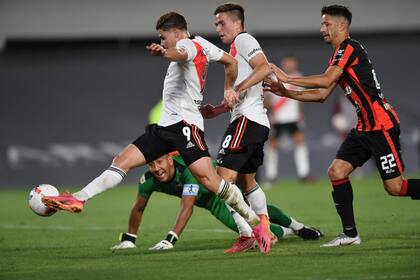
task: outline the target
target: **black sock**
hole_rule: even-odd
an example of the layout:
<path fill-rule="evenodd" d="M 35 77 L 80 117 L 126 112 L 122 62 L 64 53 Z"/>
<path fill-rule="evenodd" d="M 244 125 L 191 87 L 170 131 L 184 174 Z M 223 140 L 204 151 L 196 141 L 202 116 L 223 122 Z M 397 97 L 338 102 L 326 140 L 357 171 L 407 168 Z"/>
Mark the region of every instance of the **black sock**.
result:
<path fill-rule="evenodd" d="M 410 195 L 412 199 L 416 199 L 416 200 L 420 199 L 420 179 L 408 179 L 407 182 L 407 194 L 409 197 Z"/>
<path fill-rule="evenodd" d="M 347 236 L 354 237 L 358 235 L 355 222 L 354 218 L 353 205 L 353 196 L 352 187 L 348 177 L 343 179 L 331 181 L 333 186 L 333 190 L 332 194 L 336 209 L 341 219 L 342 224 L 343 228 L 343 231 Z"/>

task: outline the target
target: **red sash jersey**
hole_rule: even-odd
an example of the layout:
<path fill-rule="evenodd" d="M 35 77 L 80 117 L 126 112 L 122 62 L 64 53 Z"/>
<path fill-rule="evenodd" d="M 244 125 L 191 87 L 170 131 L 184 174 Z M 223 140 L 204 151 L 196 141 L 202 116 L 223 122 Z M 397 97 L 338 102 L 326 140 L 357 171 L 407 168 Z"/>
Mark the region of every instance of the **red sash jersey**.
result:
<path fill-rule="evenodd" d="M 344 91 L 346 96 L 355 107 L 358 118 L 355 128 L 359 131 L 368 131 L 386 130 L 399 125 L 400 121 L 396 112 L 393 108 L 387 101 L 383 95 L 372 64 L 368 57 L 367 53 L 361 44 L 357 41 L 347 37 L 336 49 L 333 55 L 329 61 L 330 66 L 336 65 L 342 69 L 343 73 L 339 80 L 339 84 Z"/>

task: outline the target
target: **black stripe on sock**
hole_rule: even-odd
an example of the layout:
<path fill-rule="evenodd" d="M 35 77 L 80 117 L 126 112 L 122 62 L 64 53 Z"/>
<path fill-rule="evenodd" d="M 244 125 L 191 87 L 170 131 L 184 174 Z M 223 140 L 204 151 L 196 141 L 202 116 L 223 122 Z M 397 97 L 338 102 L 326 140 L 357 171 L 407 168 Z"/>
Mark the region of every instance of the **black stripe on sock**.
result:
<path fill-rule="evenodd" d="M 248 196 L 260 188 L 260 187 L 257 183 L 256 186 L 250 191 L 246 193 L 243 194 L 246 196 Z"/>
<path fill-rule="evenodd" d="M 116 172 L 123 178 L 126 176 L 126 173 L 119 169 L 112 166 L 111 165 L 108 169 L 108 170 Z"/>

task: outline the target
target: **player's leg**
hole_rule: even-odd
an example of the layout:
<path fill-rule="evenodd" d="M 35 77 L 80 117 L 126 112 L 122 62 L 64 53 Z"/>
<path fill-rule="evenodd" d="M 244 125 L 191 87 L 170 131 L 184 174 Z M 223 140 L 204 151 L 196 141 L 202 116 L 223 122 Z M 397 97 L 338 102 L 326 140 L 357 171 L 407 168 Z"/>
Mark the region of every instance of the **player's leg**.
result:
<path fill-rule="evenodd" d="M 246 198 L 250 205 L 257 215 L 264 215 L 268 217 L 267 204 L 267 200 L 264 192 L 256 181 L 255 178 L 256 173 L 251 173 L 249 174 L 239 174 L 237 180 L 238 185 L 240 186 L 243 191 Z"/>
<path fill-rule="evenodd" d="M 278 174 L 278 151 L 279 143 L 278 138 L 280 134 L 280 129 L 278 124 L 274 124 L 274 126 L 271 132 L 272 135 L 270 136 L 268 141 L 267 150 L 265 153 L 265 159 L 266 159 L 264 164 L 266 177 L 269 183 L 273 182 L 277 180 Z"/>
<path fill-rule="evenodd" d="M 242 196 L 242 193 L 236 185 L 225 180 L 222 177 L 218 176 L 214 168 L 210 157 L 203 157 L 196 160 L 192 163 L 189 166 L 190 171 L 200 184 L 202 184 L 205 188 L 214 193 L 227 204 L 231 207 L 243 217 L 250 225 L 254 227 L 259 224 L 259 218 L 251 208 L 247 205 Z"/>
<path fill-rule="evenodd" d="M 174 143 L 174 145 L 181 155 L 193 175 L 201 185 L 210 191 L 216 194 L 226 203 L 238 212 L 243 217 L 244 217 L 251 226 L 257 226 L 259 223 L 259 218 L 250 207 L 246 204 L 238 187 L 232 183 L 225 180 L 217 174 L 209 154 L 204 139 L 204 132 L 196 127 L 185 122 L 180 122 L 169 127 Z"/>
<path fill-rule="evenodd" d="M 146 165 L 146 160 L 143 154 L 138 147 L 133 144 L 129 144 L 126 148 L 121 151 L 113 160 L 111 166 L 100 175 L 92 181 L 80 191 L 73 194 L 77 199 L 81 200 L 86 201 L 103 192 L 118 185 L 124 178 L 127 173 L 132 169 L 136 167 Z"/>
<path fill-rule="evenodd" d="M 218 174 L 222 176 L 225 180 L 235 180 L 237 174 L 244 173 L 254 173 L 254 178 L 257 169 L 262 163 L 264 158 L 263 147 L 265 141 L 267 140 L 269 129 L 242 116 L 230 124 L 222 139 L 217 159 L 218 167 Z M 265 204 L 265 211 L 261 214 L 259 214 L 260 222 L 258 226 L 253 228 L 255 236 L 260 246 L 261 252 L 268 252 L 270 249 L 270 240 L 269 223 Z M 242 186 L 244 191 L 256 187 L 255 177 L 251 188 L 250 184 Z M 255 203 L 250 201 L 251 207 L 255 211 L 260 209 L 254 209 Z M 258 196 L 261 192 L 257 192 L 254 196 Z M 264 196 L 263 199 L 265 203 L 265 196 L 261 189 Z"/>
<path fill-rule="evenodd" d="M 66 210 L 72 212 L 79 212 L 83 210 L 84 202 L 103 192 L 116 186 L 122 181 L 129 170 L 136 167 L 146 164 L 146 161 L 152 161 L 162 155 L 170 151 L 170 148 L 166 142 L 158 137 L 155 132 L 159 128 L 155 125 L 150 125 L 146 127 L 146 133 L 139 137 L 131 144 L 130 144 L 117 155 L 112 162 L 111 166 L 87 185 L 80 191 L 73 194 L 74 195 L 68 194 L 55 197 L 44 197 L 45 204 L 53 208 L 60 210 Z"/>
<path fill-rule="evenodd" d="M 403 178 L 404 164 L 401 154 L 399 136 L 400 134 L 399 127 L 395 127 L 388 130 L 383 130 L 381 134 L 377 135 L 376 138 L 371 140 L 372 152 L 375 158 L 377 167 L 383 180 L 385 190 L 391 195 L 396 196 L 408 196 L 414 199 L 420 199 L 420 179 L 407 179 Z"/>
<path fill-rule="evenodd" d="M 308 180 L 309 178 L 310 167 L 309 162 L 309 153 L 304 138 L 304 134 L 298 129 L 297 124 L 293 124 L 294 126 L 291 131 L 294 138 L 295 145 L 294 154 L 294 159 L 296 167 L 297 174 L 300 180 Z"/>
<path fill-rule="evenodd" d="M 343 233 L 336 238 L 321 246 L 330 247 L 344 245 L 355 245 L 360 244 L 361 241 L 357 231 L 354 215 L 353 206 L 353 192 L 350 180 L 348 176 L 353 171 L 355 167 L 363 165 L 370 157 L 371 153 L 362 145 L 357 132 L 352 130 L 340 147 L 337 153 L 336 157 L 333 161 L 328 170 L 328 175 L 333 188 L 332 196 L 334 201 L 337 213 L 340 217 L 343 229 Z"/>
<path fill-rule="evenodd" d="M 283 231 L 286 235 L 290 233 L 294 233 L 303 239 L 308 240 L 316 240 L 323 236 L 322 232 L 320 230 L 313 227 L 308 227 L 291 217 L 281 209 L 273 205 L 267 204 L 268 213 L 270 218 L 270 222 L 284 227 Z"/>

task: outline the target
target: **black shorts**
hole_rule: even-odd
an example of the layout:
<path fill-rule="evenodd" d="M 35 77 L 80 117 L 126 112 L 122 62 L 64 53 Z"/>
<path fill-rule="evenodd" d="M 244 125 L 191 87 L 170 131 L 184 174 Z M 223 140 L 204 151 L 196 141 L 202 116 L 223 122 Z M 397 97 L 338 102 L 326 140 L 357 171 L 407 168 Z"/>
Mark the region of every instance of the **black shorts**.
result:
<path fill-rule="evenodd" d="M 277 138 L 283 134 L 284 133 L 286 133 L 290 135 L 294 135 L 297 131 L 301 131 L 301 129 L 299 127 L 298 122 L 293 122 L 289 123 L 275 123 L 272 127 L 272 132 L 270 138 Z"/>
<path fill-rule="evenodd" d="M 252 121 L 243 116 L 242 116 L 230 124 L 222 139 L 217 158 L 218 166 L 224 167 L 238 172 L 244 174 L 254 173 L 257 171 L 258 167 L 262 165 L 264 157 L 264 144 L 268 137 L 269 128 Z"/>
<path fill-rule="evenodd" d="M 370 132 L 363 132 L 352 129 L 349 133 L 337 152 L 336 158 L 344 160 L 350 163 L 355 168 L 364 164 L 372 156 L 375 158 L 376 164 L 381 176 L 383 180 L 391 179 L 402 175 L 404 168 L 404 164 L 401 155 L 399 136 L 400 136 L 400 131 L 399 126 L 391 128 L 392 129 Z"/>
<path fill-rule="evenodd" d="M 177 150 L 180 154 L 184 161 L 188 166 L 200 158 L 210 156 L 206 145 L 204 141 L 204 132 L 199 129 L 195 125 L 191 125 L 183 121 L 166 127 L 156 125 L 156 124 L 147 125 L 144 134 L 138 138 L 132 143 L 142 152 L 148 163 L 170 152 Z"/>

